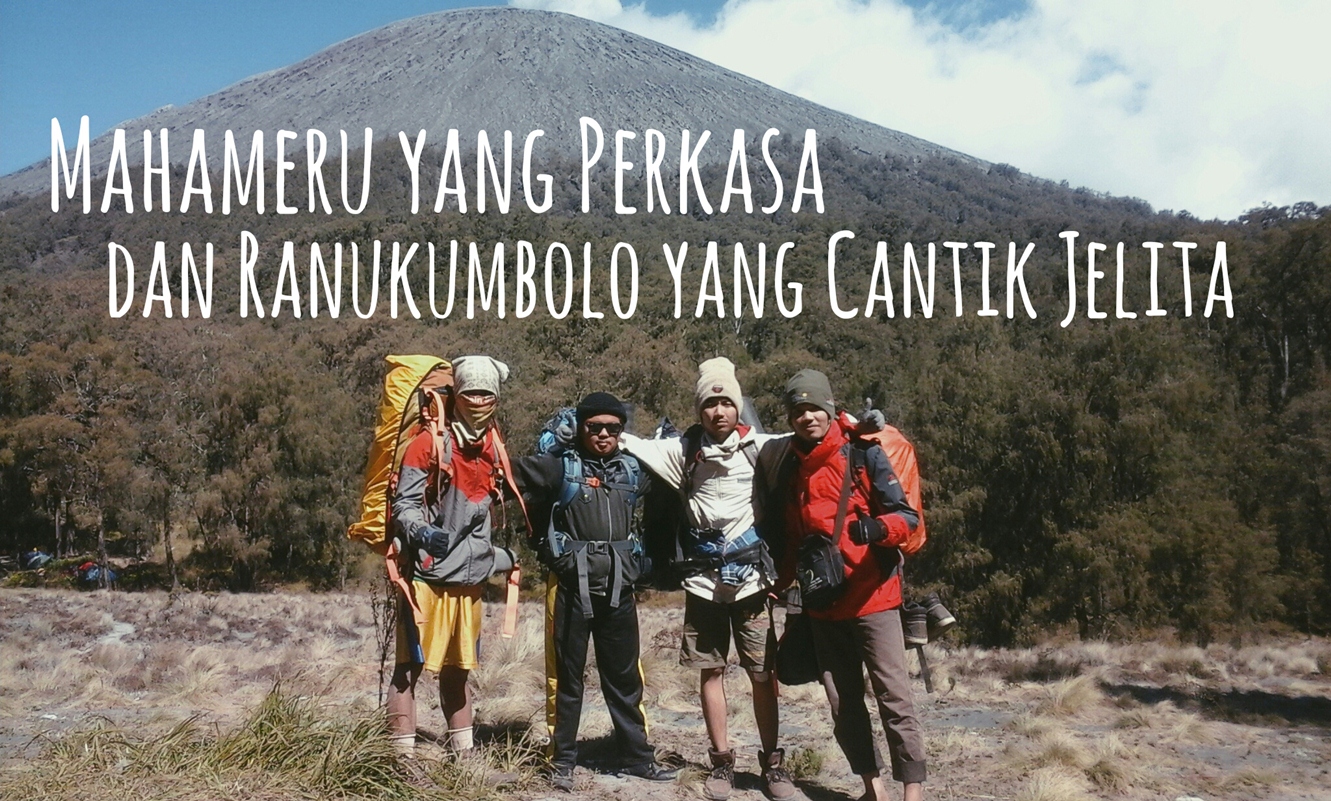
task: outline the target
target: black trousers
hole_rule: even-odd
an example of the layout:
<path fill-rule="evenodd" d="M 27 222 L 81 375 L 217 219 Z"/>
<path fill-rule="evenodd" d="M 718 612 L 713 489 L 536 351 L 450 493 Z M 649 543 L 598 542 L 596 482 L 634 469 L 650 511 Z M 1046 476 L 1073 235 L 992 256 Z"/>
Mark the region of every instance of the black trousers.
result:
<path fill-rule="evenodd" d="M 623 593 L 618 607 L 612 609 L 606 595 L 591 595 L 594 618 L 586 619 L 577 587 L 567 587 L 561 581 L 556 592 L 553 639 L 557 680 L 553 737 L 553 762 L 556 767 L 573 767 L 577 760 L 577 737 L 584 695 L 584 679 L 589 637 L 593 639 L 602 692 L 613 723 L 617 745 L 625 765 L 640 765 L 654 761 L 654 750 L 647 740 L 643 701 L 643 683 L 639 660 L 639 633 L 635 602 L 631 592 Z"/>

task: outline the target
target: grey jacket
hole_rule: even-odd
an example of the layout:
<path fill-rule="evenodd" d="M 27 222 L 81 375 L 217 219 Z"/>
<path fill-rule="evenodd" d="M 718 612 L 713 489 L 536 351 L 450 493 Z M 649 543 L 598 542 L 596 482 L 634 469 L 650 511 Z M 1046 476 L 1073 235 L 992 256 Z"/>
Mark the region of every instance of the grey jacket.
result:
<path fill-rule="evenodd" d="M 497 462 L 489 436 L 480 444 L 467 448 L 459 448 L 450 431 L 446 437 L 445 458 L 451 468 L 452 477 L 432 467 L 432 440 L 429 432 L 422 432 L 410 443 L 404 456 L 392 502 L 392 515 L 400 551 L 411 556 L 414 577 L 436 586 L 482 584 L 495 572 L 496 556 L 492 542 L 491 507 L 496 494 Z M 436 472 L 442 485 L 436 487 Z"/>

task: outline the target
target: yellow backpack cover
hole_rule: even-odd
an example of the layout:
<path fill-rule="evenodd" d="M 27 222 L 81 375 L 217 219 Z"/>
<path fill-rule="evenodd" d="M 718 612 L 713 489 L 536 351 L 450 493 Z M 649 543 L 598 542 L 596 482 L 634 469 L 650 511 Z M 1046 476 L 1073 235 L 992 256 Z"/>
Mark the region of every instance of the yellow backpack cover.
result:
<path fill-rule="evenodd" d="M 388 533 L 392 492 L 404 453 L 421 420 L 421 388 L 438 389 L 452 385 L 452 367 L 449 361 L 432 356 L 418 355 L 387 355 L 388 370 L 379 401 L 374 438 L 369 449 L 362 494 L 360 519 L 348 528 L 348 538 L 362 542 L 380 554 L 387 554 L 390 540 Z"/>

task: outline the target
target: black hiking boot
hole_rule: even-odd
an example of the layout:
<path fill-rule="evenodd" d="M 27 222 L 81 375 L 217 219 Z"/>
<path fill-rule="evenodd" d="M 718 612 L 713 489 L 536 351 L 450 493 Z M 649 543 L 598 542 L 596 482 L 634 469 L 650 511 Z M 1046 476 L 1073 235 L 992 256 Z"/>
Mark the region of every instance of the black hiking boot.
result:
<path fill-rule="evenodd" d="M 944 606 L 936 593 L 932 593 L 923 600 L 922 605 L 926 613 L 927 621 L 927 637 L 928 641 L 936 640 L 957 624 L 955 618 Z"/>
<path fill-rule="evenodd" d="M 680 769 L 670 767 L 659 762 L 654 761 L 637 765 L 620 768 L 620 774 L 657 782 L 668 782 L 676 780 Z"/>
<path fill-rule="evenodd" d="M 567 792 L 571 792 L 574 788 L 574 766 L 556 765 L 551 768 L 549 776 L 549 782 L 552 788 Z"/>
<path fill-rule="evenodd" d="M 909 648 L 922 646 L 928 643 L 930 639 L 928 614 L 925 607 L 915 602 L 903 603 L 901 610 L 901 617 L 905 646 Z"/>

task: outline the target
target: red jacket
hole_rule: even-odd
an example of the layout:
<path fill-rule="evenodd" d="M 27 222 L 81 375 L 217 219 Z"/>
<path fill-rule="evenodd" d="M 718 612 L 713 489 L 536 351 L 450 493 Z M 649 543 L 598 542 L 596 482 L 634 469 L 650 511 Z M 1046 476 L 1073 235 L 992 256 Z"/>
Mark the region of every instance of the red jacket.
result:
<path fill-rule="evenodd" d="M 828 609 L 809 613 L 817 619 L 846 620 L 900 607 L 902 601 L 899 565 L 900 554 L 896 547 L 905 541 L 918 522 L 918 515 L 908 502 L 887 456 L 876 443 L 866 448 L 863 471 L 853 479 L 840 545 L 848 582 L 846 592 Z M 849 438 L 854 429 L 843 417 L 835 421 L 826 437 L 806 453 L 797 438 L 790 454 L 799 461 L 786 496 L 785 523 L 785 553 L 781 563 L 779 586 L 786 586 L 794 579 L 797 554 L 802 540 L 812 532 L 832 536 L 850 450 L 864 445 L 852 444 Z M 854 544 L 846 530 L 861 515 L 876 517 L 887 530 L 886 540 L 869 545 Z"/>

